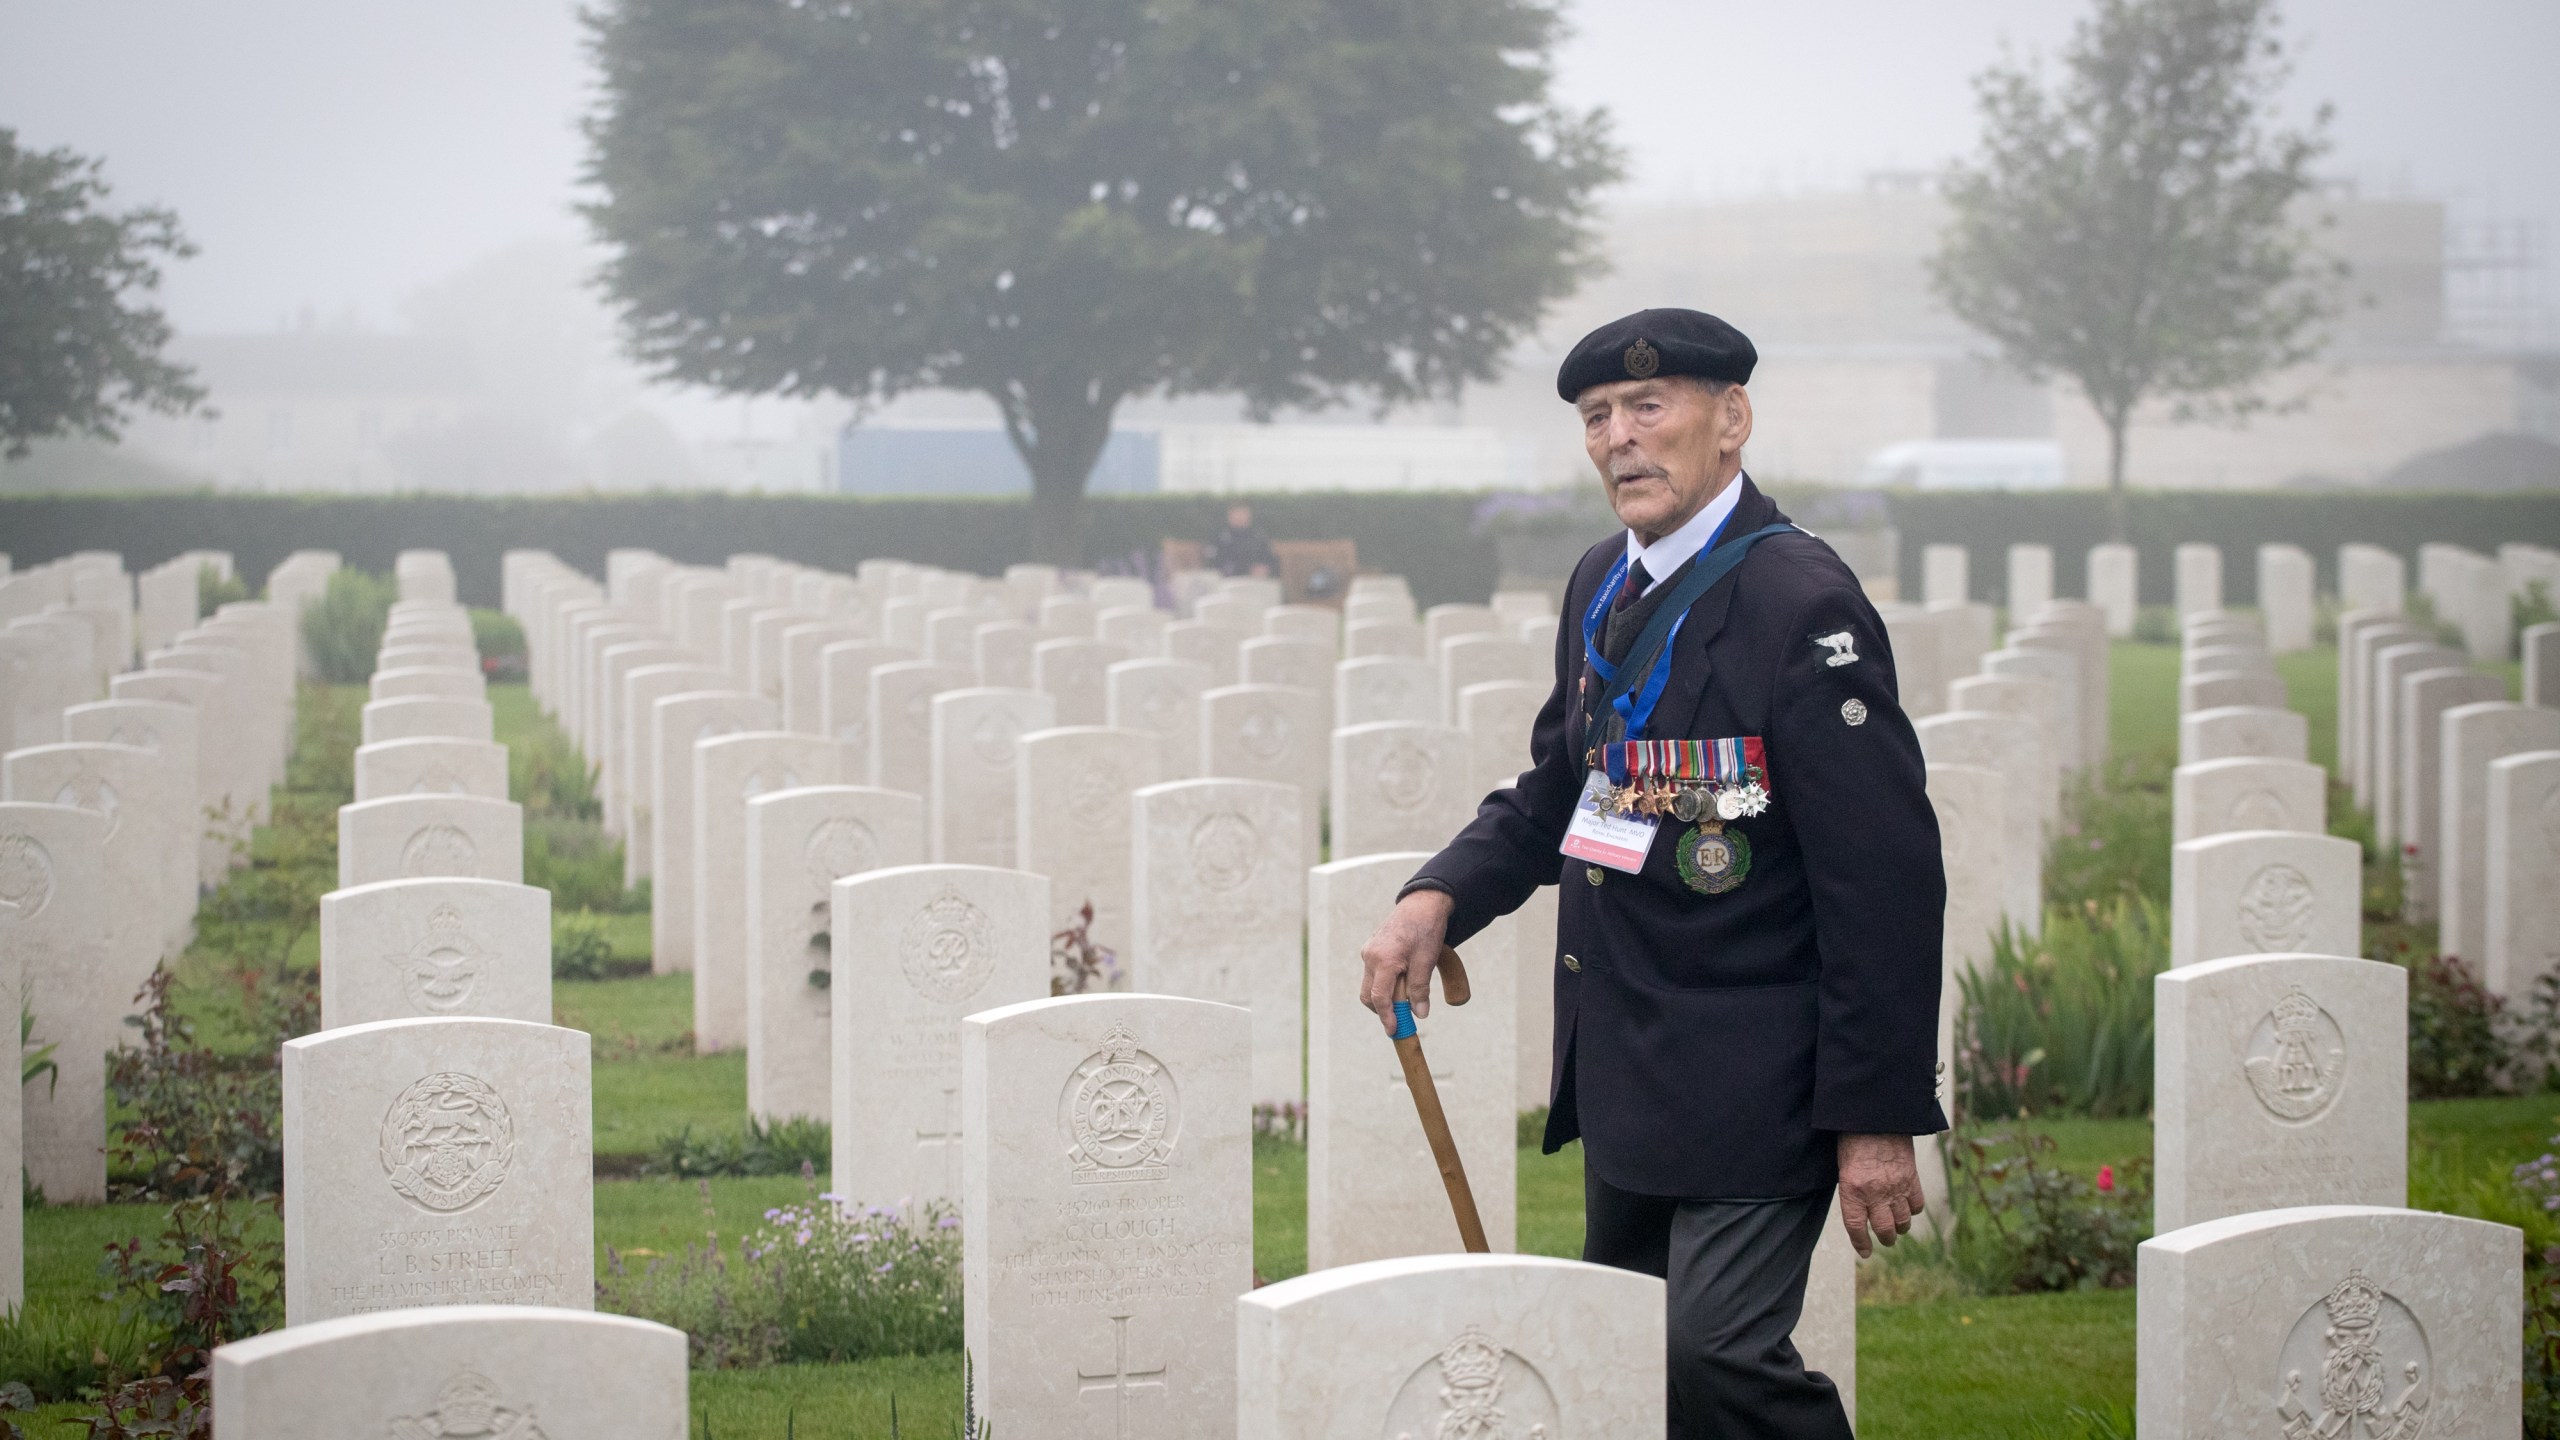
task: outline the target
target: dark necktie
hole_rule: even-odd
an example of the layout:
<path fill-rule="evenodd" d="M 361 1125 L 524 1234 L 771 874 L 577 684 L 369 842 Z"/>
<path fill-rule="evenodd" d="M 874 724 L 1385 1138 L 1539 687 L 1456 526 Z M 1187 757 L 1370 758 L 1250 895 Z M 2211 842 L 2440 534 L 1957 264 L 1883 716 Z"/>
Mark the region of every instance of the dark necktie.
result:
<path fill-rule="evenodd" d="M 1613 598 L 1612 611 L 1624 610 L 1635 602 L 1649 587 L 1653 579 L 1641 559 L 1633 561 L 1618 594 Z"/>

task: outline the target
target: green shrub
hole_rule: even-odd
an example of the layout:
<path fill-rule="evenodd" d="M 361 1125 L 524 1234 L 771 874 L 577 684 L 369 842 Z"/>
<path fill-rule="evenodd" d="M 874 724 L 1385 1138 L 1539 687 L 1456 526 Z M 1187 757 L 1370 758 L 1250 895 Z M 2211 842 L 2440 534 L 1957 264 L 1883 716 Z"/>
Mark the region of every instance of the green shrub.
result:
<path fill-rule="evenodd" d="M 551 890 L 555 909 L 628 914 L 629 898 L 622 886 L 624 850 L 592 821 L 538 815 L 529 809 L 523 826 L 523 871 L 525 884 Z"/>
<path fill-rule="evenodd" d="M 2169 899 L 2169 871 L 2174 829 L 2170 757 L 2164 753 L 2119 756 L 2074 781 L 2064 801 L 2063 821 L 2047 853 L 2044 882 L 2046 906 L 2080 910 L 2093 900 L 2103 906 L 2135 896 L 2165 907 Z"/>
<path fill-rule="evenodd" d="M 607 1246 L 606 1273 L 599 1277 L 597 1309 L 658 1321 L 687 1331 L 696 1368 L 742 1368 L 788 1362 L 831 1362 L 956 1350 L 962 1345 L 959 1218 L 941 1204 L 903 1211 L 855 1205 L 815 1190 L 804 1203 L 772 1209 L 731 1253 L 715 1234 L 677 1259 L 657 1259 L 635 1275 L 622 1254 Z"/>
<path fill-rule="evenodd" d="M 2522 633 L 2531 626 L 2560 621 L 2560 607 L 2556 607 L 2548 582 L 2536 580 L 2528 583 L 2524 592 L 2510 596 L 2512 627 L 2520 647 Z"/>
<path fill-rule="evenodd" d="M 1978 1293 L 2003 1294 L 2130 1287 L 2134 1283 L 2137 1247 L 2150 1233 L 2151 1192 L 2147 1160 L 2103 1167 L 2093 1180 L 2049 1164 L 2057 1143 L 2041 1134 L 1970 1134 L 1960 1131 L 1947 1138 L 1953 1257 L 1959 1270 Z"/>
<path fill-rule="evenodd" d="M 304 610 L 302 620 L 305 648 L 311 656 L 318 678 L 329 684 L 360 684 L 369 681 L 397 587 L 389 577 L 344 566 L 331 574 L 324 594 Z"/>
<path fill-rule="evenodd" d="M 502 611 L 473 607 L 469 612 L 476 648 L 486 672 L 494 679 L 519 680 L 526 675 L 527 655 L 525 638 L 518 620 Z"/>
<path fill-rule="evenodd" d="M 0 1313 L 0 1375 L 29 1386 L 34 1400 L 44 1403 L 71 1401 L 99 1392 L 114 1376 L 138 1374 L 150 1363 L 152 1340 L 140 1320 L 95 1306 L 72 1307 L 32 1301 L 14 1313 Z"/>
<path fill-rule="evenodd" d="M 528 818 L 555 818 L 600 822 L 601 804 L 595 787 L 596 770 L 556 725 L 543 719 L 509 742 L 509 782 L 511 798 L 523 806 Z"/>
<path fill-rule="evenodd" d="M 551 955 L 554 979 L 592 982 L 605 979 L 615 970 L 612 948 L 603 920 L 588 911 L 554 911 L 552 919 Z"/>
<path fill-rule="evenodd" d="M 210 563 L 203 563 L 198 569 L 198 619 L 213 616 L 223 604 L 250 599 L 249 588 L 237 576 L 224 574 L 221 569 Z"/>
<path fill-rule="evenodd" d="M 2004 923 L 1986 965 L 1960 974 L 1955 1067 L 1958 1104 L 1967 1120 L 2061 1114 L 2115 1117 L 2145 1115 L 2151 1106 L 2153 1069 L 2153 978 L 2169 966 L 2167 926 L 2162 906 L 2130 895 L 2103 905 L 2091 899 L 2078 910 L 2048 909 L 2042 936 L 2032 938 Z"/>
<path fill-rule="evenodd" d="M 750 1115 L 741 1129 L 697 1137 L 691 1125 L 660 1138 L 644 1173 L 687 1179 L 710 1177 L 765 1176 L 811 1173 L 832 1163 L 831 1131 L 827 1122 L 800 1116 L 769 1123 Z"/>

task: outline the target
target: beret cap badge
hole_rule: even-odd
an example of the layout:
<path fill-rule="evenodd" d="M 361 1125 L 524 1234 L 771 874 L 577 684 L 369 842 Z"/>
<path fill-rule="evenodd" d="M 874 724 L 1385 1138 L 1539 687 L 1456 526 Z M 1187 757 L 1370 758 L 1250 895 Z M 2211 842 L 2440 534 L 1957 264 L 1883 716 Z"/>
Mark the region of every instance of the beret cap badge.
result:
<path fill-rule="evenodd" d="M 1656 374 L 1660 365 L 1660 353 L 1644 338 L 1639 338 L 1624 352 L 1623 361 L 1624 368 L 1628 378 L 1640 380 L 1649 378 Z"/>

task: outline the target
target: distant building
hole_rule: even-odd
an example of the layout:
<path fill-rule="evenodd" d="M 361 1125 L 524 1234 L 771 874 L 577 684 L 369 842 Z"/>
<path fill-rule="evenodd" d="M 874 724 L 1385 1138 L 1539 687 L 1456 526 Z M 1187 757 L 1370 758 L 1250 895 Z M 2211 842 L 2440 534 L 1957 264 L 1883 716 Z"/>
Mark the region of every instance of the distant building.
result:
<path fill-rule="evenodd" d="M 267 334 L 185 337 L 171 344 L 171 357 L 193 367 L 208 391 L 211 412 L 178 418 L 151 415 L 136 419 L 127 442 L 156 459 L 229 488 L 378 492 L 401 488 L 399 454 L 404 445 L 446 432 L 469 411 L 477 391 L 468 352 L 459 343 L 413 336 L 347 332 L 283 331 Z"/>
<path fill-rule="evenodd" d="M 1088 485 L 1090 493 L 1442 490 L 1527 488 L 1537 481 L 1528 443 L 1488 427 L 1379 425 L 1138 422 L 1114 430 L 1097 462 Z M 972 423 L 875 422 L 846 430 L 837 466 L 840 488 L 864 494 L 1028 494 L 1032 478 L 1001 429 Z"/>
<path fill-rule="evenodd" d="M 1605 224 L 1612 269 L 1562 304 L 1501 380 L 1468 393 L 1462 418 L 1514 430 L 1535 446 L 1537 466 L 1587 474 L 1578 434 L 1552 391 L 1554 366 L 1576 338 L 1604 321 L 1646 306 L 1685 305 L 1720 313 L 1752 336 L 1763 357 L 1752 385 L 1757 427 L 1746 460 L 1761 475 L 1838 483 L 1856 482 L 1882 450 L 1910 441 L 2049 440 L 2060 444 L 2070 484 L 2102 484 L 2107 460 L 2104 428 L 2068 381 L 2031 385 L 1990 359 L 1993 349 L 1935 301 L 1926 276 L 1948 209 L 1925 178 L 1886 175 L 1861 192 L 1625 208 Z M 2367 484 L 2407 457 L 2495 433 L 2560 434 L 2560 356 L 2516 344 L 2548 329 L 2490 322 L 2473 306 L 2448 330 L 2448 237 L 2441 203 L 2328 196 L 2317 202 L 2330 224 L 2321 241 L 2350 265 L 2350 301 L 2325 359 L 2266 387 L 2301 408 L 2236 425 L 2175 422 L 2164 407 L 2138 417 L 2130 439 L 2130 470 L 2137 484 L 2190 487 L 2268 487 L 2309 476 Z M 2454 273 L 2460 295 L 2481 294 L 2475 265 Z"/>

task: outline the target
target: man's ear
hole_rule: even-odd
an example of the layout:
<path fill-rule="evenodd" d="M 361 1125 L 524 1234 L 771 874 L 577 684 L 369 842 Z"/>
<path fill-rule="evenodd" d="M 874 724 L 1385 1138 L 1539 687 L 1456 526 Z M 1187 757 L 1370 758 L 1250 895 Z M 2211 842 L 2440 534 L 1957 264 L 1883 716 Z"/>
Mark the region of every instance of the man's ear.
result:
<path fill-rule="evenodd" d="M 1746 388 L 1738 383 L 1727 388 L 1723 397 L 1726 413 L 1726 422 L 1719 449 L 1723 453 L 1738 456 L 1751 437 L 1754 421 L 1752 404 Z"/>

